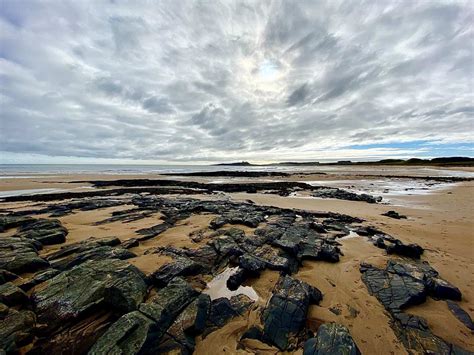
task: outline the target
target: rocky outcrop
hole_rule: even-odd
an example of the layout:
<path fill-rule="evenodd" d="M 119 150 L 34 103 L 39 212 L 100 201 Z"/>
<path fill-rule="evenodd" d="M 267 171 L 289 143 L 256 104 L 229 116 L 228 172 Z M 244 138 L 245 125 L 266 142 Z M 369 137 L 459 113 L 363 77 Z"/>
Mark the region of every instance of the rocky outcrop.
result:
<path fill-rule="evenodd" d="M 317 289 L 303 282 L 288 276 L 282 276 L 278 282 L 269 303 L 262 316 L 262 322 L 264 325 L 262 337 L 264 341 L 276 346 L 282 350 L 290 350 L 296 348 L 299 342 L 304 336 L 304 332 L 308 308 L 310 304 L 318 304 L 322 298 L 321 292 Z"/>
<path fill-rule="evenodd" d="M 19 348 L 29 343 L 33 338 L 33 330 L 36 320 L 35 314 L 33 312 L 25 310 L 19 311 L 12 308 L 5 308 L 0 306 L 4 310 L 0 315 L 0 353 L 16 353 Z"/>
<path fill-rule="evenodd" d="M 438 298 L 461 298 L 461 294 L 458 289 L 439 277 L 438 272 L 431 267 L 427 262 L 398 262 L 390 260 L 385 269 L 380 269 L 367 264 L 361 264 L 362 279 L 366 285 L 370 293 L 376 297 L 389 312 L 393 319 L 392 326 L 398 337 L 409 351 L 414 353 L 455 354 L 465 354 L 464 350 L 446 342 L 432 333 L 424 319 L 410 314 L 404 313 L 403 309 L 411 305 L 423 303 L 428 295 Z"/>
<path fill-rule="evenodd" d="M 39 269 L 44 268 L 49 266 L 49 263 L 38 255 L 38 252 L 42 247 L 39 242 L 30 239 L 17 237 L 11 237 L 7 238 L 0 238 L 0 269 L 3 269 L 13 273 L 33 272 Z"/>
<path fill-rule="evenodd" d="M 68 232 L 66 228 L 62 226 L 61 222 L 59 220 L 41 219 L 37 219 L 24 223 L 18 228 L 17 232 L 17 236 L 27 238 L 33 239 L 39 242 L 44 245 L 58 244 L 66 242 L 66 236 Z"/>
<path fill-rule="evenodd" d="M 18 287 L 11 282 L 7 282 L 0 286 L 0 302 L 8 306 L 12 306 L 24 304 L 24 303 L 28 302 L 28 297 L 23 290 Z"/>
<path fill-rule="evenodd" d="M 303 355 L 330 355 L 334 354 L 355 355 L 359 355 L 361 354 L 357 346 L 351 336 L 348 329 L 342 325 L 334 323 L 327 323 L 329 324 L 324 324 L 319 327 L 315 338 L 311 338 L 305 341 Z"/>
<path fill-rule="evenodd" d="M 184 280 L 177 278 L 170 282 L 168 286 L 162 289 L 147 303 L 142 303 L 137 310 L 124 315 L 108 329 L 105 333 L 95 344 L 90 350 L 88 354 L 120 353 L 123 354 L 156 353 L 161 340 L 165 333 L 172 324 L 179 313 L 197 297 L 197 292 L 192 289 Z"/>
<path fill-rule="evenodd" d="M 352 192 L 337 188 L 320 188 L 311 194 L 315 197 L 324 198 L 329 198 L 345 200 L 354 201 L 360 201 L 370 203 L 372 204 L 383 201 L 381 196 L 375 197 L 371 195 L 363 193 L 361 194 L 357 194 Z"/>
<path fill-rule="evenodd" d="M 34 221 L 33 218 L 26 216 L 4 215 L 0 215 L 0 233 L 2 233 L 9 229 L 14 228 L 16 228 L 24 224 Z"/>
<path fill-rule="evenodd" d="M 112 259 L 97 261 L 88 261 L 68 271 L 63 272 L 33 289 L 31 296 L 34 310 L 38 317 L 39 322 L 46 324 L 49 329 L 53 329 L 60 325 L 77 320 L 79 317 L 87 314 L 95 309 L 107 308 L 121 312 L 127 312 L 136 309 L 144 297 L 147 287 L 145 283 L 145 277 L 138 269 L 124 261 Z"/>
<path fill-rule="evenodd" d="M 120 241 L 118 238 L 113 237 L 109 238 L 99 239 L 91 238 L 85 241 L 71 244 L 63 247 L 57 251 L 47 255 L 46 258 L 50 263 L 53 268 L 60 270 L 66 270 L 83 263 L 88 260 L 120 259 L 123 260 L 135 257 L 137 256 L 135 254 L 120 246 Z"/>

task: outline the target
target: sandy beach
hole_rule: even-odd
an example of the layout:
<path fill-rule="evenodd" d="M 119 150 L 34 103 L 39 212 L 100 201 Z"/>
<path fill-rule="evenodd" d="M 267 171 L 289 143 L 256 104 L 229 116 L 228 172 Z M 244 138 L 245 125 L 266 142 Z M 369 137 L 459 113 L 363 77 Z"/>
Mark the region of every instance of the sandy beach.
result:
<path fill-rule="evenodd" d="M 240 203 L 252 202 L 256 206 L 303 210 L 310 212 L 332 212 L 362 219 L 364 226 L 372 226 L 405 244 L 416 243 L 424 249 L 421 259 L 437 271 L 440 277 L 459 289 L 463 298 L 456 303 L 474 318 L 474 223 L 472 219 L 474 208 L 474 180 L 439 184 L 434 182 L 411 189 L 411 179 L 384 178 L 383 175 L 444 176 L 448 170 L 455 176 L 473 172 L 472 168 L 441 169 L 372 167 L 324 174 L 305 174 L 266 178 L 218 178 L 147 175 L 58 175 L 17 178 L 4 178 L 0 180 L 0 197 L 37 193 L 91 192 L 97 189 L 90 181 L 100 180 L 167 179 L 205 183 L 213 182 L 242 184 L 260 182 L 318 182 L 345 180 L 344 184 L 324 186 L 353 188 L 359 193 L 361 189 L 374 190 L 373 180 L 400 184 L 406 191 L 380 191 L 384 197 L 380 203 L 313 197 L 309 192 L 299 191 L 283 197 L 275 193 L 222 192 L 198 195 L 159 195 L 168 199 L 197 198 L 203 201 L 226 201 Z M 316 334 L 321 324 L 334 322 L 346 326 L 362 354 L 404 354 L 417 351 L 408 348 L 393 329 L 391 316 L 377 298 L 371 294 L 362 280 L 359 268 L 362 262 L 383 269 L 394 256 L 375 246 L 368 238 L 355 234 L 338 239 L 341 253 L 339 261 L 335 263 L 315 260 L 304 260 L 292 277 L 320 290 L 324 297 L 318 305 L 311 305 L 308 310 L 306 324 L 307 330 Z M 161 211 L 150 211 L 145 217 L 110 220 L 136 209 L 127 194 L 109 197 L 115 201 L 113 206 L 85 210 L 77 209 L 63 216 L 53 217 L 48 213 L 32 214 L 49 206 L 73 200 L 0 202 L 1 215 L 25 213 L 36 219 L 56 218 L 68 232 L 64 243 L 44 245 L 38 256 L 47 259 L 67 246 L 94 239 L 118 238 L 120 244 L 143 236 L 142 230 L 152 228 L 167 218 Z M 263 327 L 261 312 L 268 304 L 280 275 L 279 271 L 266 269 L 257 276 L 246 279 L 241 287 L 247 287 L 259 297 L 243 314 L 233 317 L 222 326 L 196 337 L 194 354 L 250 353 L 269 354 L 283 353 L 277 346 L 254 339 L 241 339 L 245 332 L 255 326 Z M 165 248 L 200 250 L 215 238 L 215 230 L 209 227 L 219 215 L 215 213 L 203 212 L 180 219 L 155 236 L 144 238 L 128 249 L 134 256 L 125 260 L 147 275 L 152 275 L 175 260 L 170 254 L 155 251 Z M 428 297 L 422 304 L 408 306 L 403 312 L 424 318 L 433 335 L 468 351 L 474 351 L 474 334 L 450 310 L 445 300 Z M 188 278 L 188 282 L 197 290 L 205 293 L 210 281 L 235 261 L 231 259 L 217 267 L 213 273 Z M 225 223 L 218 229 L 224 233 L 234 227 L 242 230 L 246 238 L 252 238 L 257 228 L 266 228 L 270 222 L 266 221 L 254 227 L 237 223 Z M 7 228 L 0 234 L 0 238 L 9 239 L 18 232 L 15 228 Z M 408 218 L 396 219 L 382 215 L 392 209 Z M 22 285 L 33 273 L 20 274 L 13 284 Z M 284 353 L 303 353 L 301 347 Z M 36 346 L 34 342 L 25 345 L 23 350 Z M 41 349 L 49 349 L 43 343 Z"/>

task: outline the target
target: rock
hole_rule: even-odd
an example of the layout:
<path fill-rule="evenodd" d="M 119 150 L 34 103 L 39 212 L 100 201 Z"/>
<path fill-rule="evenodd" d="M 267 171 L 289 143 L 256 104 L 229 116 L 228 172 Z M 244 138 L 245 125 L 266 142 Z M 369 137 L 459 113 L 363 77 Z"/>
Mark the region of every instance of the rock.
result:
<path fill-rule="evenodd" d="M 424 251 L 422 247 L 416 244 L 410 244 L 406 245 L 399 241 L 395 243 L 387 246 L 386 250 L 388 254 L 397 254 L 397 255 L 410 257 L 415 259 L 419 259 L 421 255 L 422 255 Z"/>
<path fill-rule="evenodd" d="M 448 355 L 463 354 L 468 354 L 470 353 L 458 347 L 448 343 L 433 334 L 430 330 L 425 320 L 417 316 L 403 313 L 395 314 L 396 322 L 392 323 L 396 334 L 409 352 L 409 353 L 420 354 L 444 354 Z"/>
<path fill-rule="evenodd" d="M 474 331 L 474 324 L 469 314 L 456 303 L 448 300 L 447 303 L 449 309 L 456 317 L 459 321 L 460 321 L 468 328 L 472 331 Z"/>
<path fill-rule="evenodd" d="M 303 355 L 331 355 L 335 354 L 354 355 L 359 355 L 361 354 L 357 346 L 351 336 L 348 329 L 342 325 L 334 323 L 327 324 L 324 324 L 319 327 L 316 337 L 305 341 Z"/>
<path fill-rule="evenodd" d="M 251 274 L 251 273 L 242 268 L 238 268 L 236 272 L 231 275 L 227 280 L 226 284 L 228 289 L 232 291 L 237 290 L 240 286 Z"/>
<path fill-rule="evenodd" d="M 93 345 L 88 354 L 92 355 L 107 354 L 128 354 L 126 355 L 138 354 L 143 348 L 151 351 L 156 347 L 160 337 L 157 327 L 154 321 L 138 311 L 133 311 L 122 316 L 120 319 L 110 326 L 103 336 L 99 338 L 97 342 Z"/>
<path fill-rule="evenodd" d="M 0 303 L 0 320 L 4 320 L 2 319 L 8 314 L 9 308 L 8 306 L 2 303 Z"/>
<path fill-rule="evenodd" d="M 376 296 L 393 317 L 392 328 L 410 353 L 435 354 L 465 354 L 464 350 L 446 342 L 432 333 L 424 319 L 410 314 L 403 313 L 402 309 L 410 305 L 417 304 L 424 302 L 427 292 L 431 289 L 430 293 L 434 295 L 433 284 L 440 284 L 438 273 L 426 262 L 412 262 L 404 264 L 390 260 L 385 270 L 379 269 L 367 264 L 361 264 L 362 279 L 371 293 Z M 451 293 L 458 295 L 453 285 L 445 286 L 444 281 L 438 294 L 445 296 Z"/>
<path fill-rule="evenodd" d="M 47 255 L 47 259 L 53 268 L 60 270 L 67 270 L 88 260 L 120 259 L 123 260 L 135 257 L 137 256 L 135 254 L 120 246 L 114 246 L 121 242 L 117 238 L 114 237 L 103 240 L 92 238 L 81 242 L 70 244 L 53 253 Z"/>
<path fill-rule="evenodd" d="M 379 197 L 374 197 L 374 196 L 362 193 L 363 194 L 357 194 L 352 192 L 337 188 L 319 188 L 318 190 L 314 191 L 312 195 L 315 197 L 324 198 L 329 198 L 346 200 L 353 201 L 361 201 L 373 204 L 382 201 L 382 197 L 378 196 Z"/>
<path fill-rule="evenodd" d="M 144 274 L 135 267 L 124 261 L 114 259 L 98 261 L 87 261 L 71 270 L 65 271 L 51 279 L 46 281 L 34 288 L 31 297 L 35 312 L 40 322 L 47 324 L 49 330 L 72 321 L 96 308 L 107 308 L 119 312 L 128 312 L 134 310 L 142 300 L 147 290 Z"/>
<path fill-rule="evenodd" d="M 0 238 L 0 268 L 16 274 L 27 272 L 33 272 L 39 269 L 44 268 L 49 266 L 49 263 L 45 260 L 38 256 L 38 251 L 42 245 L 35 241 L 24 238 L 14 237 L 10 237 L 8 238 Z"/>
<path fill-rule="evenodd" d="M 435 298 L 442 299 L 447 299 L 461 301 L 462 297 L 461 291 L 456 287 L 445 280 L 438 277 L 434 277 L 427 281 L 427 285 L 430 295 Z"/>
<path fill-rule="evenodd" d="M 52 334 L 42 334 L 42 326 L 38 327 L 35 333 L 37 338 L 28 354 L 86 354 L 89 350 L 111 325 L 115 321 L 117 316 L 106 310 L 96 310 L 93 314 L 81 319 L 74 323 L 60 328 Z"/>
<path fill-rule="evenodd" d="M 205 327 L 210 308 L 210 299 L 208 295 L 202 294 L 188 305 L 178 316 L 163 338 L 158 349 L 158 353 L 168 353 L 174 351 L 179 351 L 180 354 L 193 353 L 195 345 L 195 336 L 202 333 Z"/>
<path fill-rule="evenodd" d="M 166 287 L 162 289 L 152 298 L 150 302 L 141 304 L 139 310 L 148 317 L 161 325 L 166 324 L 165 330 L 171 325 L 175 318 L 193 299 L 197 297 L 198 292 L 191 288 L 187 282 L 182 279 L 177 277 L 170 281 Z"/>
<path fill-rule="evenodd" d="M 139 308 L 139 311 L 134 311 L 124 315 L 112 325 L 90 350 L 88 354 L 105 354 L 116 353 L 123 354 L 156 353 L 161 339 L 176 317 L 189 303 L 193 301 L 197 294 L 183 279 L 176 278 L 169 282 L 168 286 L 158 291 L 149 303 L 142 303 Z"/>
<path fill-rule="evenodd" d="M 15 274 L 9 271 L 2 269 L 0 269 L 0 285 L 7 282 L 12 281 L 18 278 L 18 275 Z"/>
<path fill-rule="evenodd" d="M 30 217 L 22 216 L 4 215 L 0 215 L 0 233 L 2 233 L 9 229 L 18 227 L 22 225 L 23 224 L 29 223 L 34 220 Z"/>
<path fill-rule="evenodd" d="M 134 238 L 130 238 L 122 242 L 122 247 L 127 249 L 139 246 L 139 242 L 138 239 Z"/>
<path fill-rule="evenodd" d="M 397 312 L 411 305 L 419 304 L 424 302 L 426 298 L 426 290 L 423 282 L 407 275 L 402 275 L 389 272 L 385 270 L 379 269 L 369 265 L 361 265 L 362 279 L 371 294 L 376 296 L 379 301 L 383 304 L 386 309 L 392 312 Z"/>
<path fill-rule="evenodd" d="M 33 340 L 33 328 L 35 325 L 35 314 L 30 311 L 20 311 L 10 308 L 0 323 L 0 354 L 2 350 L 8 353 L 16 353 L 18 349 Z"/>
<path fill-rule="evenodd" d="M 17 235 L 21 237 L 28 238 L 36 240 L 42 244 L 47 245 L 63 243 L 66 241 L 66 236 L 68 232 L 66 228 L 62 226 L 61 222 L 59 220 L 41 219 L 36 219 L 38 220 L 33 220 L 29 223 L 23 224 L 18 228 Z"/>
<path fill-rule="evenodd" d="M 29 279 L 25 279 L 22 283 L 18 284 L 19 288 L 26 292 L 35 286 L 52 278 L 56 276 L 61 273 L 61 271 L 54 269 L 46 269 L 48 270 L 41 271 L 37 273 L 30 278 Z"/>
<path fill-rule="evenodd" d="M 258 257 L 249 253 L 247 253 L 239 257 L 239 264 L 242 269 L 246 270 L 251 273 L 257 273 L 262 270 L 266 268 L 267 264 L 265 260 Z"/>
<path fill-rule="evenodd" d="M 407 219 L 407 217 L 403 215 L 401 215 L 395 211 L 391 210 L 384 213 L 381 215 L 386 216 L 395 219 Z"/>
<path fill-rule="evenodd" d="M 8 282 L 0 286 L 0 302 L 8 306 L 20 305 L 28 302 L 28 297 L 24 291 L 12 283 Z"/>
<path fill-rule="evenodd" d="M 231 319 L 238 316 L 242 315 L 253 303 L 251 299 L 246 296 L 241 294 L 242 295 L 233 296 L 229 299 L 225 298 L 219 298 L 212 301 L 208 320 L 207 325 L 206 334 L 208 334 L 214 330 L 223 326 Z"/>
<path fill-rule="evenodd" d="M 162 286 L 167 285 L 169 281 L 175 277 L 180 276 L 190 276 L 200 274 L 206 271 L 206 266 L 194 261 L 189 258 L 185 257 L 177 257 L 174 262 L 170 263 L 164 265 L 150 276 L 150 280 L 158 286 Z"/>
<path fill-rule="evenodd" d="M 282 350 L 290 350 L 296 348 L 299 339 L 301 339 L 304 332 L 308 308 L 311 303 L 318 304 L 322 298 L 321 292 L 317 289 L 303 282 L 288 276 L 282 276 L 275 287 L 274 291 L 269 303 L 262 316 L 262 321 L 264 325 L 263 336 L 264 341 L 276 346 Z"/>
<path fill-rule="evenodd" d="M 250 328 L 241 336 L 240 340 L 247 339 L 253 339 L 260 340 L 263 338 L 263 334 L 262 329 L 259 328 L 255 326 L 254 326 Z"/>

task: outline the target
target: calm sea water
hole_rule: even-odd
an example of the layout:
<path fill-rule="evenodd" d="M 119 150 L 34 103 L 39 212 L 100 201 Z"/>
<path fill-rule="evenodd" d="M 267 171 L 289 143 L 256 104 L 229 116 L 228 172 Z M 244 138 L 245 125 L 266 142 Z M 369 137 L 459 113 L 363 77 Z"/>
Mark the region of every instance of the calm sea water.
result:
<path fill-rule="evenodd" d="M 53 174 L 103 174 L 124 175 L 131 174 L 176 173 L 211 171 L 284 171 L 308 170 L 313 168 L 282 166 L 220 166 L 198 165 L 128 165 L 106 164 L 63 164 L 59 165 L 53 164 L 28 164 L 22 165 L 18 164 L 0 164 L 0 177 L 10 177 L 14 176 L 21 177 L 26 177 L 30 174 L 36 176 L 40 174 L 48 175 Z"/>
<path fill-rule="evenodd" d="M 465 171 L 456 170 L 438 169 L 427 167 L 414 168 L 412 167 L 394 167 L 382 166 L 378 167 L 366 166 L 281 166 L 277 165 L 269 166 L 221 166 L 199 165 L 128 165 L 106 164 L 63 164 L 59 165 L 39 164 L 0 164 L 0 178 L 25 177 L 42 175 L 87 174 L 102 174 L 123 175 L 196 172 L 209 171 L 279 171 L 286 172 L 305 171 L 324 172 L 340 174 L 374 174 L 389 175 L 393 174 L 406 175 L 431 176 L 447 176 L 474 177 L 474 173 Z"/>

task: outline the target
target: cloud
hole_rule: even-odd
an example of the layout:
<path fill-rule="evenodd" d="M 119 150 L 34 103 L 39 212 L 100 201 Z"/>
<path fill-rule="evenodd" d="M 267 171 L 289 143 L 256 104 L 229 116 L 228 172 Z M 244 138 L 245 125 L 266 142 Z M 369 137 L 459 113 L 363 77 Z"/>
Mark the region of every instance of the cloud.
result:
<path fill-rule="evenodd" d="M 415 149 L 365 149 L 349 150 L 344 147 L 416 141 L 436 142 L 454 147 L 472 143 L 474 90 L 472 81 L 474 54 L 471 44 L 474 30 L 471 21 L 474 11 L 469 1 L 414 2 L 406 0 L 398 2 L 280 1 L 252 0 L 199 2 L 191 1 L 128 2 L 64 1 L 49 4 L 33 0 L 26 7 L 21 1 L 3 0 L 0 14 L 0 158 L 17 156 L 78 157 L 82 159 L 179 162 L 222 161 L 235 159 L 278 160 L 317 159 L 322 156 L 361 158 L 407 154 L 438 154 L 431 145 Z"/>

